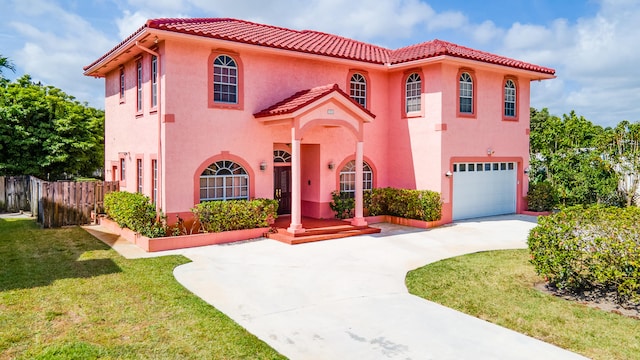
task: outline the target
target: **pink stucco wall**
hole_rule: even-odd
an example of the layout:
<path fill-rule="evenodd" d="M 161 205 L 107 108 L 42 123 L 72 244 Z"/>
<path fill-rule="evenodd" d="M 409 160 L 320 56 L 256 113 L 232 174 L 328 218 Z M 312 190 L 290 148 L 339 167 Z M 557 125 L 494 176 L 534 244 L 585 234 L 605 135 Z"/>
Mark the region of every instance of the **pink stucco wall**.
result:
<path fill-rule="evenodd" d="M 528 166 L 529 90 L 530 74 L 506 68 L 467 62 L 446 61 L 425 63 L 415 68 L 374 65 L 344 60 L 329 59 L 193 37 L 182 36 L 159 42 L 161 81 L 160 109 L 150 110 L 150 55 L 142 51 L 144 110 L 136 116 L 135 59 L 125 62 L 126 94 L 124 102 L 119 100 L 119 68 L 106 76 L 105 175 L 110 180 L 112 167 L 124 155 L 128 178 L 120 185 L 123 190 L 136 191 L 135 171 L 136 159 L 142 159 L 144 168 L 144 193 L 151 194 L 151 159 L 162 158 L 162 210 L 169 215 L 188 213 L 198 200 L 198 177 L 203 168 L 217 159 L 233 158 L 251 173 L 251 197 L 273 198 L 273 144 L 291 144 L 291 125 L 266 125 L 254 119 L 253 114 L 278 102 L 301 90 L 334 83 L 348 92 L 348 75 L 355 70 L 366 74 L 369 89 L 368 108 L 376 117 L 372 122 L 364 124 L 364 156 L 375 170 L 375 187 L 391 186 L 405 188 L 429 189 L 441 192 L 449 220 L 452 197 L 450 179 L 443 174 L 451 169 L 454 159 L 516 159 L 520 170 Z M 303 216 L 330 217 L 331 192 L 337 188 L 340 168 L 328 169 L 329 162 L 339 165 L 354 157 L 357 137 L 345 127 L 314 126 L 304 132 L 301 150 L 301 195 Z M 210 108 L 208 97 L 210 58 L 212 51 L 231 54 L 240 61 L 242 82 L 242 109 Z M 475 78 L 476 114 L 471 118 L 457 116 L 457 77 L 461 66 L 473 70 Z M 403 110 L 404 80 L 411 71 L 419 71 L 423 77 L 422 111 L 407 117 Z M 518 81 L 518 121 L 502 121 L 503 82 L 506 75 L 513 75 Z M 520 198 L 526 193 L 526 178 L 519 177 Z M 353 122 L 348 111 L 338 108 L 338 115 Z M 317 112 L 304 115 L 316 119 L 325 109 L 319 106 Z M 266 171 L 258 169 L 261 162 L 267 162 Z M 487 156 L 487 148 L 495 150 L 491 157 Z"/>

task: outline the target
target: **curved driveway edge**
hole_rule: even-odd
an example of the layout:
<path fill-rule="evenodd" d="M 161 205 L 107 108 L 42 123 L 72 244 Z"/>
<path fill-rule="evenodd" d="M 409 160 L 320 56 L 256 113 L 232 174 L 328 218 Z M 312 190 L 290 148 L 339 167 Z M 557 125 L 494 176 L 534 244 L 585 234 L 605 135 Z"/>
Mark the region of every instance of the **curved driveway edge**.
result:
<path fill-rule="evenodd" d="M 523 215 L 510 215 L 463 222 L 428 230 L 421 230 L 380 223 L 382 233 L 292 246 L 271 240 L 262 240 L 181 250 L 193 262 L 177 267 L 174 272 L 175 278 L 188 289 L 224 313 L 290 359 L 583 359 L 583 357 L 543 342 L 408 294 L 404 281 L 407 271 L 441 259 L 484 250 L 525 248 L 527 235 L 537 218 Z"/>

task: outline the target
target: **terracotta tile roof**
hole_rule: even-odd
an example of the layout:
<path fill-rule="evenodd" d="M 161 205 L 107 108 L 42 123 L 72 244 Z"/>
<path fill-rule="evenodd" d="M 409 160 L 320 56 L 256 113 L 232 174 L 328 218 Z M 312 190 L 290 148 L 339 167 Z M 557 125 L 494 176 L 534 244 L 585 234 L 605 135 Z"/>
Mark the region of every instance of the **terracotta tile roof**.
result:
<path fill-rule="evenodd" d="M 388 56 L 388 49 L 334 35 L 308 30 L 299 31 L 268 25 L 259 24 L 241 20 L 222 18 L 198 18 L 194 19 L 159 19 L 147 21 L 147 27 L 219 39 L 263 46 L 297 51 L 374 63 L 386 63 Z"/>
<path fill-rule="evenodd" d="M 436 39 L 431 41 L 409 46 L 392 51 L 389 63 L 394 64 L 445 55 L 473 60 L 500 65 L 528 70 L 551 74 L 555 73 L 554 69 L 544 67 L 505 57 L 440 40 Z"/>
<path fill-rule="evenodd" d="M 300 91 L 285 99 L 273 105 L 254 114 L 254 117 L 258 118 L 272 116 L 291 114 L 300 109 L 312 103 L 333 92 L 337 92 L 349 101 L 360 107 L 358 103 L 341 90 L 337 84 L 330 84 L 328 85 L 322 86 Z M 360 108 L 374 119 L 375 115 L 365 108 Z"/>
<path fill-rule="evenodd" d="M 309 30 L 301 31 L 229 18 L 166 18 L 148 20 L 146 24 L 106 54 L 84 69 L 87 70 L 108 56 L 145 29 L 149 28 L 261 46 L 377 64 L 397 64 L 444 55 L 462 58 L 549 74 L 554 74 L 556 70 L 540 66 L 438 40 L 431 41 L 394 50 L 389 49 L 335 35 Z"/>

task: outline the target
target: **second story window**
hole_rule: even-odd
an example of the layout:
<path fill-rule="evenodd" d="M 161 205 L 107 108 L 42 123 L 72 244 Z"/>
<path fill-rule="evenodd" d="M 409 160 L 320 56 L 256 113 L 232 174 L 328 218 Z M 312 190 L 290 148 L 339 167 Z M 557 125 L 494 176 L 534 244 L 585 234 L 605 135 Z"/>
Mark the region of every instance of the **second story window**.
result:
<path fill-rule="evenodd" d="M 365 77 L 358 73 L 352 75 L 350 82 L 350 97 L 353 99 L 363 107 L 366 108 L 366 95 L 367 91 L 366 86 L 367 86 Z"/>
<path fill-rule="evenodd" d="M 214 61 L 213 67 L 214 67 L 213 81 L 214 93 L 214 102 L 237 104 L 238 100 L 238 69 L 235 61 L 230 57 L 226 55 L 219 55 Z"/>
<path fill-rule="evenodd" d="M 120 84 L 119 82 L 120 87 L 119 92 L 121 101 L 125 96 L 125 76 L 124 69 L 122 66 L 120 69 L 119 78 Z"/>
<path fill-rule="evenodd" d="M 158 67 L 157 56 L 152 56 L 151 59 L 151 107 L 153 108 L 157 107 L 158 87 Z"/>
<path fill-rule="evenodd" d="M 421 76 L 417 73 L 413 73 L 408 76 L 406 83 L 406 89 L 405 93 L 406 103 L 406 109 L 405 109 L 407 113 L 421 111 Z"/>
<path fill-rule="evenodd" d="M 516 86 L 514 81 L 510 79 L 505 81 L 504 94 L 504 117 L 511 117 L 516 118 Z"/>
<path fill-rule="evenodd" d="M 473 114 L 473 82 L 472 78 L 469 73 L 465 72 L 460 75 L 459 82 L 459 113 L 469 114 Z"/>
<path fill-rule="evenodd" d="M 139 59 L 136 63 L 137 91 L 137 106 L 136 108 L 138 112 L 141 112 L 143 107 L 142 88 L 142 63 Z"/>

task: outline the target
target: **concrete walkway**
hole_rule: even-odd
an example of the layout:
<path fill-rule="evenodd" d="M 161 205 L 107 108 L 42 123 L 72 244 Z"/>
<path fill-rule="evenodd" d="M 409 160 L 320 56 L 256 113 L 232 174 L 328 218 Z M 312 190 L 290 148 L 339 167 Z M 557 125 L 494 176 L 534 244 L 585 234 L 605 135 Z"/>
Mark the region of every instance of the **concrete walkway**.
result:
<path fill-rule="evenodd" d="M 514 215 L 462 222 L 432 230 L 421 230 L 380 223 L 383 233 L 293 246 L 270 240 L 262 240 L 173 251 L 189 257 L 194 262 L 176 267 L 174 274 L 178 281 L 191 291 L 226 314 L 248 330 L 290 359 L 578 359 L 582 357 L 548 344 L 408 294 L 404 281 L 407 271 L 441 259 L 484 250 L 525 248 L 528 231 L 535 225 L 535 218 L 522 215 Z"/>

